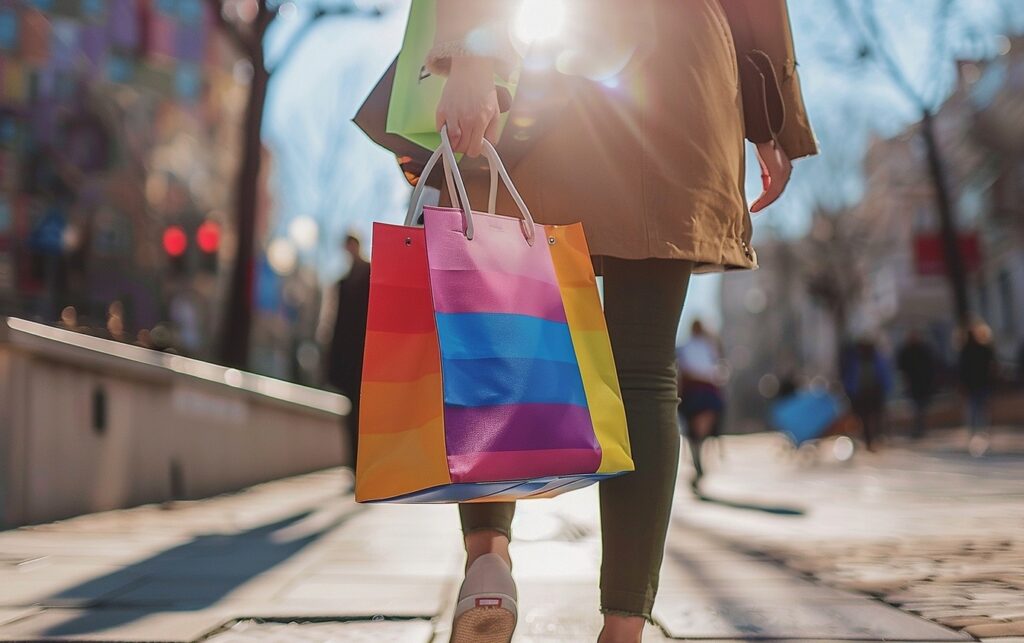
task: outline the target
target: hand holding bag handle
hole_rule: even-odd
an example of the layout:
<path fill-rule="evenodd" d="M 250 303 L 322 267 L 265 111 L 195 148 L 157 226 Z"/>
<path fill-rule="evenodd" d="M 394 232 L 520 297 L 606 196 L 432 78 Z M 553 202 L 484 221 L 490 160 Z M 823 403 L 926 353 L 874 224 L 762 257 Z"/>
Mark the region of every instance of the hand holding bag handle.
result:
<path fill-rule="evenodd" d="M 442 126 L 441 143 L 424 166 L 423 172 L 410 198 L 410 203 L 404 225 L 409 226 L 415 225 L 416 215 L 420 209 L 427 178 L 440 158 L 442 161 L 448 184 L 448 190 L 454 206 L 462 210 L 464 223 L 464 234 L 468 240 L 472 240 L 473 236 L 472 212 L 464 185 L 447 133 L 446 126 Z M 508 173 L 496 151 L 489 141 L 483 139 L 483 153 L 489 163 L 492 177 L 489 198 L 489 210 L 493 213 L 496 201 L 497 183 L 495 179 L 495 172 L 501 178 L 523 216 L 521 225 L 525 239 L 532 245 L 535 237 L 534 222 L 528 208 L 509 177 Z"/>

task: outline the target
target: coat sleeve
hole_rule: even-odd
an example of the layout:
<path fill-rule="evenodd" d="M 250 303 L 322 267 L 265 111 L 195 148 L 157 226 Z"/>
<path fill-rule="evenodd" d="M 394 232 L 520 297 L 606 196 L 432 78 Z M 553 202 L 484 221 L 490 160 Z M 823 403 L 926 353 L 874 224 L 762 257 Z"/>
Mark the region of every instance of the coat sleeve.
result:
<path fill-rule="evenodd" d="M 496 73 L 506 78 L 519 63 L 519 57 L 512 44 L 509 32 L 511 12 L 518 4 L 507 0 L 437 0 L 434 44 L 427 56 L 425 63 L 427 70 L 436 75 L 447 75 L 450 70 L 452 56 L 462 55 L 494 58 Z"/>
<path fill-rule="evenodd" d="M 817 154 L 818 146 L 810 124 L 802 96 L 786 0 L 720 0 L 734 36 L 744 99 L 744 113 L 749 140 L 760 143 L 774 138 L 791 159 Z"/>

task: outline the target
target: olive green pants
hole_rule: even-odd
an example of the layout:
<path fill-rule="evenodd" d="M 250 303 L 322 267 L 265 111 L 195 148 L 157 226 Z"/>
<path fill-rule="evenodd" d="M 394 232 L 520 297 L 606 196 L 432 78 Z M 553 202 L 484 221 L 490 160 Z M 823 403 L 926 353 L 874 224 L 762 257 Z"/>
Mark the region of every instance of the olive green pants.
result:
<path fill-rule="evenodd" d="M 600 583 L 602 612 L 650 617 L 658 586 L 678 466 L 680 441 L 677 419 L 678 403 L 675 360 L 675 340 L 693 263 L 685 261 L 657 259 L 631 260 L 604 258 L 603 263 L 605 313 L 625 408 L 635 471 L 599 483 L 603 551 Z M 493 530 L 510 536 L 515 503 L 474 503 L 459 505 L 463 532 Z"/>

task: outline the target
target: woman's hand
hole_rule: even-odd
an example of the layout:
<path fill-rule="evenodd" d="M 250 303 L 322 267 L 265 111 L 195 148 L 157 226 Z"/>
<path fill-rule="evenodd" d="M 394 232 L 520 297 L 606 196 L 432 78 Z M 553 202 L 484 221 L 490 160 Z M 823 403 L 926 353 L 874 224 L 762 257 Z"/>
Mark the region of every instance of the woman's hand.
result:
<path fill-rule="evenodd" d="M 773 141 L 755 144 L 762 175 L 763 192 L 750 207 L 750 211 L 754 213 L 759 212 L 773 203 L 780 197 L 788 183 L 792 172 L 792 164 L 784 150 Z"/>
<path fill-rule="evenodd" d="M 474 158 L 479 155 L 484 137 L 493 143 L 496 139 L 499 113 L 499 106 L 494 81 L 493 61 L 489 58 L 456 56 L 452 58 L 450 71 L 436 113 L 436 125 L 439 131 L 446 123 L 449 139 L 455 152 L 462 152 Z"/>

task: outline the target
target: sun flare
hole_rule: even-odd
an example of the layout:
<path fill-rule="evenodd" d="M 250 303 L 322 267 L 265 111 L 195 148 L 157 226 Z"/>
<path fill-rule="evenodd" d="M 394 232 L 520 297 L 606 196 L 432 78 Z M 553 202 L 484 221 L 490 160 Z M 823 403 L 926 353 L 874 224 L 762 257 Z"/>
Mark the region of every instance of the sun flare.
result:
<path fill-rule="evenodd" d="M 523 0 L 516 16 L 514 24 L 515 36 L 524 43 L 529 43 L 548 40 L 556 36 L 561 32 L 565 19 L 565 6 L 563 0 Z"/>

